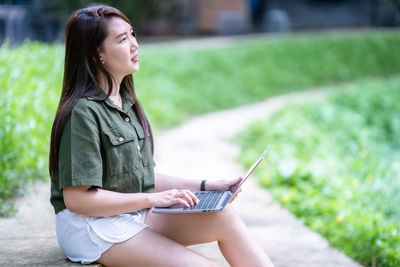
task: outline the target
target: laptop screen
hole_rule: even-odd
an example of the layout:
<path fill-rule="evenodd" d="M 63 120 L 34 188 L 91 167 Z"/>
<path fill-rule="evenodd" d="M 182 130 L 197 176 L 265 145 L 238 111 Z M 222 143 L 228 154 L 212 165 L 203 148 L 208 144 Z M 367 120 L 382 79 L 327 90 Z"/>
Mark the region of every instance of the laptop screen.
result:
<path fill-rule="evenodd" d="M 244 178 L 232 191 L 233 194 L 238 190 L 247 179 L 250 175 L 263 159 L 265 155 L 268 151 L 270 147 L 270 143 L 265 150 L 253 165 L 252 165 L 243 178 Z"/>

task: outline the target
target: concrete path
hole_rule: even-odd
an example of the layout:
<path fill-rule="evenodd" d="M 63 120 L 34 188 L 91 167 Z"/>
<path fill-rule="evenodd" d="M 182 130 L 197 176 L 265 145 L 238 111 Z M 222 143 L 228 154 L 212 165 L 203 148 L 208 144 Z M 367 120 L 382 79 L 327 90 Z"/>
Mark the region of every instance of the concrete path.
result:
<path fill-rule="evenodd" d="M 228 140 L 253 122 L 264 118 L 286 105 L 324 98 L 325 94 L 322 90 L 313 90 L 307 92 L 290 94 L 271 98 L 263 102 L 230 110 L 205 115 L 191 119 L 179 127 L 162 133 L 156 137 L 156 171 L 181 177 L 207 179 L 236 178 L 246 172 L 235 160 L 240 152 L 238 147 Z M 268 191 L 257 186 L 253 180 L 249 179 L 244 186 L 242 193 L 238 196 L 233 205 L 252 233 L 261 244 L 275 265 L 280 267 L 347 266 L 360 266 L 338 251 L 330 247 L 326 240 L 303 225 L 291 214 L 272 199 Z M 225 266 L 229 266 L 220 253 L 216 243 L 194 246 L 193 249 L 215 259 Z M 269 153 L 274 153 L 272 147 Z M 264 148 L 259 148 L 261 153 Z"/>
<path fill-rule="evenodd" d="M 287 104 L 312 99 L 324 97 L 322 91 L 311 91 L 303 93 L 299 93 L 275 97 L 261 103 L 230 110 L 205 115 L 193 118 L 177 128 L 156 134 L 155 155 L 157 172 L 188 178 L 204 178 L 208 179 L 231 178 L 244 174 L 245 170 L 235 162 L 239 152 L 238 147 L 231 143 L 228 139 L 252 122 L 263 118 Z M 325 239 L 311 231 L 300 223 L 288 212 L 272 199 L 269 192 L 259 187 L 251 179 L 245 184 L 243 192 L 238 196 L 233 205 L 249 228 L 251 232 L 267 252 L 277 267 L 294 266 L 347 266 L 351 267 L 360 266 L 341 253 L 331 248 Z M 49 182 L 39 182 L 34 185 L 26 197 L 18 201 L 19 213 L 13 217 L 0 219 L 0 266 L 63 266 L 76 265 L 66 261 L 59 249 L 55 235 L 54 216 L 52 208 L 49 203 Z M 229 266 L 220 254 L 215 242 L 191 247 L 195 250 L 215 259 L 225 266 Z"/>

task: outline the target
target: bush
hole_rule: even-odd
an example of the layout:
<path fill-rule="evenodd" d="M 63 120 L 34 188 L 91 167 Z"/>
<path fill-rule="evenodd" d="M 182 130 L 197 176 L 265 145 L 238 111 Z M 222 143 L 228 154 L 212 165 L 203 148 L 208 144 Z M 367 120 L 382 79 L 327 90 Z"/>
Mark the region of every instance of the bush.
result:
<path fill-rule="evenodd" d="M 23 47 L 12 49 L 5 45 L 0 48 L 0 95 L 1 93 L 0 104 L 1 108 L 0 113 L 0 149 L 1 153 L 0 164 L 0 216 L 14 210 L 12 202 L 13 197 L 22 193 L 21 188 L 30 180 L 47 177 L 48 157 L 48 149 L 50 129 L 55 111 L 56 98 L 58 98 L 63 64 L 63 52 L 61 46 L 45 46 L 38 43 L 27 43 Z"/>
<path fill-rule="evenodd" d="M 138 74 L 134 75 L 138 93 L 150 115 L 151 120 L 158 126 L 166 126 L 175 125 L 191 115 L 229 108 L 262 100 L 271 96 L 318 86 L 356 80 L 374 76 L 389 76 L 397 73 L 400 69 L 400 54 L 396 53 L 400 39 L 400 34 L 396 32 L 371 32 L 351 35 L 293 35 L 285 37 L 240 41 L 218 48 L 185 49 L 174 46 L 144 47 L 141 52 L 141 69 Z"/>
<path fill-rule="evenodd" d="M 286 108 L 274 114 L 265 121 L 256 123 L 238 137 L 243 147 L 242 161 L 249 166 L 253 157 L 259 152 L 257 148 L 263 147 L 268 143 L 272 143 L 271 150 L 267 157 L 267 166 L 256 174 L 259 182 L 270 190 L 273 196 L 311 228 L 326 237 L 331 244 L 362 264 L 369 265 L 375 262 L 377 266 L 398 266 L 400 262 L 400 211 L 398 207 L 400 200 L 400 168 L 399 139 L 400 99 L 400 76 L 392 79 L 361 82 L 336 94 L 327 101 Z"/>

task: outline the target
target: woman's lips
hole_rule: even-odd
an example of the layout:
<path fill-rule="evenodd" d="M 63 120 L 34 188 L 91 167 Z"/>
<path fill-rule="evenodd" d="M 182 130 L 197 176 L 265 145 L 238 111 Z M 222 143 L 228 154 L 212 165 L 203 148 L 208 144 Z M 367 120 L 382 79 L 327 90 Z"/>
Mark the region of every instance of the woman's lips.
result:
<path fill-rule="evenodd" d="M 135 55 L 132 59 L 132 62 L 138 62 L 139 60 L 139 58 L 137 54 L 136 57 Z"/>

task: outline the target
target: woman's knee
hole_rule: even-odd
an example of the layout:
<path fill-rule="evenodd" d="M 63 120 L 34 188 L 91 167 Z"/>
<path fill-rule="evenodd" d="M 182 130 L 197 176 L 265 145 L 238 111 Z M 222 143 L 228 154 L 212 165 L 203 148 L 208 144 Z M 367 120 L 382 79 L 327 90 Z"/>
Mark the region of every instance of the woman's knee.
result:
<path fill-rule="evenodd" d="M 219 219 L 224 223 L 230 222 L 233 223 L 241 222 L 241 219 L 233 208 L 229 203 L 220 213 Z"/>
<path fill-rule="evenodd" d="M 225 237 L 234 234 L 235 232 L 239 232 L 243 231 L 246 227 L 245 225 L 239 216 L 231 205 L 229 204 L 222 210 L 220 215 L 219 218 L 219 222 L 222 227 L 223 231 L 223 237 Z"/>

